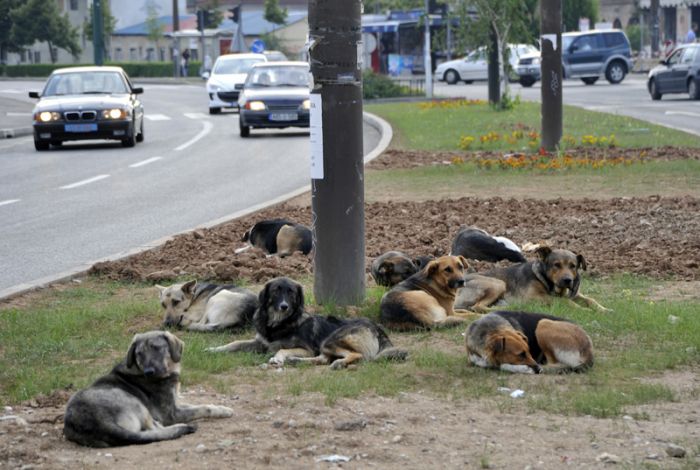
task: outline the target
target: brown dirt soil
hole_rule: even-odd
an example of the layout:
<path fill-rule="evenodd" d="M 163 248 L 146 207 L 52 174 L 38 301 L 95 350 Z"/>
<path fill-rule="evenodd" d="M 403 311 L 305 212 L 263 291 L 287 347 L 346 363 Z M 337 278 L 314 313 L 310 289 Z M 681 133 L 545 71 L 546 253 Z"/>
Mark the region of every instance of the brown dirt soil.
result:
<path fill-rule="evenodd" d="M 327 406 L 320 394 L 271 397 L 262 384 L 237 383 L 228 393 L 218 394 L 203 386 L 183 389 L 184 402 L 222 404 L 235 409 L 234 419 L 201 421 L 197 433 L 176 440 L 149 445 L 104 449 L 81 448 L 62 439 L 62 417 L 71 389 L 0 410 L 0 468 L 49 469 L 104 468 L 245 468 L 412 468 L 603 468 L 617 463 L 623 468 L 700 468 L 700 399 L 700 378 L 696 369 L 675 371 L 648 379 L 664 383 L 675 392 L 678 401 L 628 408 L 629 417 L 610 419 L 529 412 L 524 400 L 504 398 L 494 389 L 494 399 L 456 400 L 429 393 L 403 393 L 396 397 L 366 395 Z M 595 276 L 629 271 L 663 280 L 674 279 L 694 287 L 700 279 L 700 200 L 688 197 L 658 197 L 596 200 L 469 198 L 437 201 L 367 204 L 367 262 L 388 249 L 400 249 L 411 255 L 446 253 L 460 224 L 475 224 L 493 233 L 507 236 L 520 244 L 529 241 L 567 247 L 585 255 Z M 257 249 L 235 255 L 244 231 L 260 218 L 285 217 L 308 225 L 311 211 L 302 198 L 220 226 L 177 236 L 163 246 L 123 260 L 94 265 L 91 273 L 109 279 L 156 281 L 188 276 L 202 279 L 245 280 L 257 285 L 278 274 L 300 278 L 312 274 L 310 258 L 299 254 L 283 259 L 267 257 Z M 542 377 L 512 376 L 505 379 L 509 387 L 526 390 Z M 281 384 L 293 368 L 262 370 L 266 382 Z M 451 160 L 444 155 L 410 152 L 421 165 Z M 390 152 L 371 166 L 394 167 L 407 160 L 405 152 L 398 160 Z M 669 443 L 681 444 L 689 453 L 684 459 L 670 457 L 665 450 Z M 350 462 L 337 464 L 320 461 L 321 457 L 335 454 L 350 458 Z M 16 414 L 19 420 L 5 418 Z"/>
<path fill-rule="evenodd" d="M 62 416 L 68 392 L 62 391 L 41 401 L 34 400 L 3 413 L 20 417 L 22 421 L 0 420 L 0 468 L 50 469 L 103 468 L 137 469 L 148 468 L 225 468 L 229 467 L 305 469 L 310 468 L 386 468 L 391 469 L 458 468 L 543 469 L 607 467 L 606 458 L 621 464 L 623 468 L 696 468 L 700 465 L 696 445 L 700 438 L 700 400 L 691 394 L 700 384 L 697 374 L 680 370 L 657 379 L 675 389 L 682 399 L 677 402 L 643 406 L 630 410 L 630 415 L 646 417 L 642 420 L 629 415 L 616 419 L 600 419 L 589 416 L 564 416 L 542 413 L 530 414 L 522 399 L 510 399 L 454 400 L 421 393 L 403 393 L 393 398 L 370 395 L 357 400 L 341 399 L 332 407 L 326 406 L 320 394 L 309 394 L 299 397 L 263 397 L 254 385 L 240 384 L 228 394 L 217 394 L 203 388 L 195 387 L 183 391 L 183 401 L 193 403 L 214 403 L 231 407 L 236 412 L 233 419 L 200 421 L 197 433 L 175 440 L 148 445 L 99 449 L 82 448 L 62 438 Z M 664 451 L 669 443 L 680 445 L 689 452 L 685 458 L 672 458 Z M 294 370 L 286 369 L 268 369 L 269 381 L 279 381 Z M 336 464 L 318 461 L 329 454 L 351 458 L 348 463 Z M 527 393 L 528 383 L 540 377 L 520 376 L 514 382 Z"/>
<path fill-rule="evenodd" d="M 447 254 L 454 236 L 461 224 L 476 225 L 492 233 L 509 237 L 519 244 L 531 242 L 572 249 L 586 257 L 591 275 L 604 275 L 625 272 L 645 275 L 660 279 L 700 280 L 700 200 L 692 197 L 668 198 L 655 196 L 646 198 L 617 198 L 602 200 L 467 198 L 449 200 L 414 202 L 379 202 L 366 205 L 366 224 L 367 267 L 375 257 L 388 250 L 398 249 L 412 256 Z M 161 247 L 121 260 L 96 264 L 90 273 L 111 279 L 136 280 L 165 280 L 186 276 L 227 281 L 244 278 L 258 284 L 278 275 L 297 277 L 310 275 L 312 270 L 311 258 L 298 253 L 287 258 L 267 257 L 258 249 L 236 254 L 234 250 L 244 245 L 240 240 L 244 232 L 257 221 L 265 218 L 282 217 L 305 224 L 310 223 L 310 208 L 291 204 L 283 204 L 239 220 L 177 236 Z"/>

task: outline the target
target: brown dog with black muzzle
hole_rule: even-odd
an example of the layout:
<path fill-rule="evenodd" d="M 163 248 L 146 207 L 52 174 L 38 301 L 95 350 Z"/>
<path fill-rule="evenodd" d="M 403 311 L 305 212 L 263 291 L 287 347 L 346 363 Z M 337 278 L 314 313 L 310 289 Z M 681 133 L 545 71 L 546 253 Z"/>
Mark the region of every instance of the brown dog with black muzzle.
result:
<path fill-rule="evenodd" d="M 544 245 L 536 250 L 537 260 L 491 270 L 483 273 L 465 275 L 465 285 L 458 294 L 455 304 L 456 308 L 465 308 L 480 312 L 489 312 L 494 304 L 500 305 L 511 300 L 535 300 L 549 302 L 554 297 L 566 298 L 577 307 L 585 307 L 604 312 L 612 311 L 593 299 L 582 294 L 579 290 L 581 279 L 581 272 L 587 269 L 586 259 L 581 255 L 565 249 L 553 249 Z"/>
<path fill-rule="evenodd" d="M 581 327 L 565 319 L 544 314 L 536 313 L 508 311 L 495 311 L 471 323 L 466 332 L 466 348 L 469 360 L 474 365 L 486 368 L 493 368 L 516 373 L 540 373 L 544 371 L 563 372 L 581 372 L 593 366 L 593 348 L 590 338 Z"/>
<path fill-rule="evenodd" d="M 396 285 L 382 297 L 380 308 L 380 321 L 389 328 L 399 330 L 408 330 L 420 328 L 428 328 L 461 324 L 478 315 L 466 310 L 454 310 L 454 304 L 457 290 L 464 286 L 464 280 L 465 270 L 468 266 L 467 260 L 461 256 L 443 256 L 430 262 L 414 275 Z"/>

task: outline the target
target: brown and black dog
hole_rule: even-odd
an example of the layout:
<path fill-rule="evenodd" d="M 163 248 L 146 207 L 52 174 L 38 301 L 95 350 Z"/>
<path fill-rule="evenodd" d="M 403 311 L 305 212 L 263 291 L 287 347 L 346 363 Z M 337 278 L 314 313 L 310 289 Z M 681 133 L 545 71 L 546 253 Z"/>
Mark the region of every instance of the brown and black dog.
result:
<path fill-rule="evenodd" d="M 392 287 L 416 273 L 419 269 L 415 261 L 402 252 L 396 251 L 388 251 L 373 260 L 371 267 L 371 274 L 377 285 Z"/>
<path fill-rule="evenodd" d="M 582 306 L 604 312 L 612 311 L 601 305 L 595 300 L 580 293 L 581 272 L 587 268 L 585 258 L 581 255 L 565 249 L 553 249 L 544 245 L 536 250 L 537 260 L 491 270 L 484 273 L 465 275 L 465 285 L 458 294 L 455 306 L 481 312 L 489 312 L 491 306 L 501 301 L 508 301 L 512 299 L 550 301 L 554 296 L 569 299 L 573 305 Z"/>
<path fill-rule="evenodd" d="M 517 373 L 540 373 L 544 370 L 558 372 L 581 372 L 593 366 L 593 348 L 590 338 L 581 327 L 565 319 L 544 314 L 512 311 L 495 311 L 471 323 L 466 332 L 466 347 L 469 361 L 476 366 L 487 368 L 494 368 Z M 541 365 L 547 365 L 545 370 Z"/>
<path fill-rule="evenodd" d="M 281 257 L 290 255 L 297 251 L 301 251 L 305 255 L 309 254 L 312 249 L 312 233 L 310 229 L 304 225 L 289 221 L 285 219 L 271 219 L 257 222 L 251 229 L 245 232 L 242 241 L 247 242 L 252 246 L 262 249 L 269 254 L 276 254 Z M 237 252 L 244 250 L 240 249 Z"/>
<path fill-rule="evenodd" d="M 475 314 L 465 310 L 455 311 L 454 304 L 457 290 L 464 285 L 464 276 L 465 270 L 468 266 L 466 259 L 460 256 L 443 256 L 429 262 L 418 272 L 395 286 L 382 297 L 380 308 L 380 322 L 392 329 L 405 330 L 457 325 L 474 318 Z"/>

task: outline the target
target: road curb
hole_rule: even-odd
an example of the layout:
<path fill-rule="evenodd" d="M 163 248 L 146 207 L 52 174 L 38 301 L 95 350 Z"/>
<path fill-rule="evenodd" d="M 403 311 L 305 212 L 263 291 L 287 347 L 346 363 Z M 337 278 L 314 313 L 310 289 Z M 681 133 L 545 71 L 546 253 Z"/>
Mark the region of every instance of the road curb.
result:
<path fill-rule="evenodd" d="M 85 275 L 94 264 L 101 262 L 114 261 L 144 252 L 162 245 L 171 240 L 176 236 L 191 232 L 198 229 L 211 228 L 248 215 L 274 205 L 281 203 L 310 191 L 311 187 L 310 183 L 297 189 L 272 199 L 236 212 L 169 236 L 163 237 L 140 246 L 96 260 L 84 263 L 76 267 L 57 274 L 48 276 L 0 290 L 0 301 L 7 300 L 25 293 L 41 289 L 56 283 L 67 281 Z M 364 112 L 363 119 L 366 123 L 378 131 L 381 136 L 379 142 L 375 148 L 364 157 L 365 164 L 378 157 L 389 145 L 393 136 L 393 131 L 389 123 L 377 116 L 370 113 Z"/>

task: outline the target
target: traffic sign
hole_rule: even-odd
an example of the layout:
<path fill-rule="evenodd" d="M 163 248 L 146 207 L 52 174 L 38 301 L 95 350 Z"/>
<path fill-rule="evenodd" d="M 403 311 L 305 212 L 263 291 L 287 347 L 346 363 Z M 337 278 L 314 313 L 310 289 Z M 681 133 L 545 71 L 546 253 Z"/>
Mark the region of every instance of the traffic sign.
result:
<path fill-rule="evenodd" d="M 261 39 L 257 39 L 252 42 L 252 43 L 250 47 L 251 52 L 256 53 L 262 53 L 265 49 L 265 43 Z"/>

